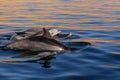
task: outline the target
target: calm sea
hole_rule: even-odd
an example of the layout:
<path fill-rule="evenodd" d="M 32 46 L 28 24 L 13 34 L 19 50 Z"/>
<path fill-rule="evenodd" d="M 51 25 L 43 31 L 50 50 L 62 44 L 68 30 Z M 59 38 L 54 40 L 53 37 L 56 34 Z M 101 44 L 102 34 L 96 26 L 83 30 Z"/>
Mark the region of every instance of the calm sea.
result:
<path fill-rule="evenodd" d="M 0 45 L 4 45 L 10 41 L 8 40 L 12 34 L 16 31 L 22 30 L 34 27 L 40 27 L 38 28 L 48 27 L 54 27 L 60 29 L 64 32 L 71 32 L 73 33 L 73 37 L 71 39 L 67 40 L 69 43 L 68 45 L 73 47 L 77 47 L 79 49 L 75 51 L 70 51 L 45 58 L 42 58 L 40 55 L 44 56 L 44 53 L 43 53 L 36 57 L 34 54 L 29 53 L 25 54 L 17 51 L 9 50 L 0 50 L 0 80 L 120 80 L 120 0 L 0 0 Z M 87 48 L 87 44 L 81 44 L 81 42 L 88 42 L 92 44 Z M 45 53 L 46 55 L 50 53 Z"/>

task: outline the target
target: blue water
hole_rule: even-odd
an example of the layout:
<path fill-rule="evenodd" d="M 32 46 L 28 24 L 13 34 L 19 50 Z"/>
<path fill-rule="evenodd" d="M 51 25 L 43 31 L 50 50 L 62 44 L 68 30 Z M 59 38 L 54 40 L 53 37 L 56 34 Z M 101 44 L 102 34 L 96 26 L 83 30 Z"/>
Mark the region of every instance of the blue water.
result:
<path fill-rule="evenodd" d="M 0 50 L 0 80 L 120 80 L 120 24 L 120 9 L 119 0 L 100 1 L 96 0 L 90 1 L 92 0 L 85 0 L 87 1 L 79 0 L 65 0 L 43 1 L 39 0 L 33 1 L 35 0 L 26 1 L 22 0 L 15 1 L 17 0 L 9 1 L 5 0 L 7 1 L 0 2 L 0 46 L 2 46 L 10 42 L 9 37 L 16 31 L 27 29 L 33 27 L 41 27 L 39 28 L 48 27 L 52 27 L 59 28 L 64 32 L 72 32 L 73 34 L 72 38 L 65 41 L 67 41 L 68 42 L 60 41 L 65 45 L 78 48 L 78 50 L 73 51 L 69 51 L 62 53 L 58 53 L 45 58 L 41 57 L 41 55 L 48 54 L 54 54 L 52 53 L 39 53 L 41 54 L 33 53 L 29 53 L 31 52 L 25 53 L 21 52 L 12 50 Z M 89 45 L 86 43 L 91 43 L 91 45 L 87 46 Z M 85 41 L 85 44 L 80 43 Z"/>

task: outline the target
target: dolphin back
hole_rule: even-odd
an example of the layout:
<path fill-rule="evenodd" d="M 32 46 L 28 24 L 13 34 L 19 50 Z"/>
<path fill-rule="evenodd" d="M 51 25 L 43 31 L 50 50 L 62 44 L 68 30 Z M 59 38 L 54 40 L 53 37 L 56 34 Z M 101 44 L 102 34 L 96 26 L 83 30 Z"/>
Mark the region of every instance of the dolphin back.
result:
<path fill-rule="evenodd" d="M 54 39 L 52 39 L 42 36 L 38 36 L 36 37 L 32 37 L 25 39 L 17 41 L 7 45 L 6 48 L 11 49 L 18 50 L 22 50 L 37 51 L 61 51 L 66 50 L 69 48 L 67 47 Z"/>

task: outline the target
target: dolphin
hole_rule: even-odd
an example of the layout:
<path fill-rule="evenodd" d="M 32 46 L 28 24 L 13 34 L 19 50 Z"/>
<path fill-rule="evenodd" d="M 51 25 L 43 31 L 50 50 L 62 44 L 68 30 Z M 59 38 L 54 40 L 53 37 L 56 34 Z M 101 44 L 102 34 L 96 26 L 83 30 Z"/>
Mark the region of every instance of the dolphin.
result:
<path fill-rule="evenodd" d="M 19 40 L 24 39 L 28 37 L 33 35 L 36 36 L 42 36 L 44 32 L 43 31 L 41 28 L 30 28 L 30 29 L 19 31 L 13 33 L 15 34 L 11 36 L 10 40 Z M 51 37 L 53 37 L 60 33 L 61 31 L 57 29 L 53 28 L 54 29 L 50 28 L 52 29 L 47 29 L 50 34 Z"/>
<path fill-rule="evenodd" d="M 7 45 L 6 46 L 5 48 L 7 49 L 20 50 L 37 51 L 65 51 L 71 49 L 69 48 L 56 40 L 52 38 L 49 31 L 45 28 L 43 28 L 43 35 L 39 36 L 33 36 L 33 35 L 27 38 L 13 42 Z M 40 34 L 38 33 L 40 32 L 36 33 L 36 34 Z"/>
<path fill-rule="evenodd" d="M 10 40 L 14 40 L 14 41 L 23 39 L 33 36 L 42 36 L 44 32 L 43 33 L 43 29 L 39 28 L 31 28 L 29 29 L 15 32 L 11 37 Z M 50 34 L 51 37 L 57 40 L 62 39 L 70 38 L 72 35 L 72 33 L 71 32 L 67 33 L 61 33 L 61 31 L 57 29 L 53 28 L 49 28 L 51 29 L 47 29 L 47 30 Z"/>

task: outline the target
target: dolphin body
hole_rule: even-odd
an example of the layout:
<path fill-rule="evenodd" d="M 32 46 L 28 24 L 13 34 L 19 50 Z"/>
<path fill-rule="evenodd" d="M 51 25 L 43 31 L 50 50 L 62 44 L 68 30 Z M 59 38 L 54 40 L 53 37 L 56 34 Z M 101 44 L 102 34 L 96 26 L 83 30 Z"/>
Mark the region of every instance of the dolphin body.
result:
<path fill-rule="evenodd" d="M 14 40 L 15 41 L 20 40 L 33 36 L 42 36 L 44 32 L 43 29 L 37 28 L 32 28 L 30 29 L 24 30 L 15 32 L 11 37 L 10 40 Z M 50 34 L 51 37 L 57 40 L 62 39 L 70 38 L 72 35 L 72 33 L 71 32 L 67 33 L 61 33 L 61 31 L 57 29 L 51 28 L 52 29 L 47 29 L 47 30 Z"/>
<path fill-rule="evenodd" d="M 30 36 L 42 36 L 44 32 L 43 33 L 43 29 L 37 28 L 33 28 L 25 30 L 15 32 L 14 35 L 11 36 L 10 40 L 19 40 L 27 38 Z M 55 38 L 54 37 L 61 32 L 60 30 L 56 29 L 47 29 L 51 36 L 51 37 Z"/>
<path fill-rule="evenodd" d="M 33 36 L 20 40 L 13 42 L 9 44 L 5 47 L 6 49 L 21 50 L 36 51 L 62 51 L 69 50 L 69 48 L 59 42 L 52 38 L 48 30 L 44 28 L 43 27 L 43 32 L 44 32 L 42 36 Z"/>

